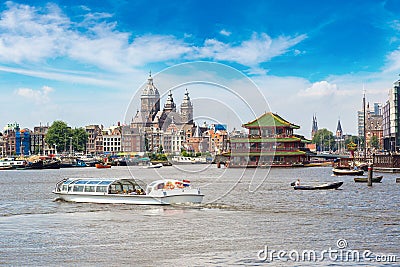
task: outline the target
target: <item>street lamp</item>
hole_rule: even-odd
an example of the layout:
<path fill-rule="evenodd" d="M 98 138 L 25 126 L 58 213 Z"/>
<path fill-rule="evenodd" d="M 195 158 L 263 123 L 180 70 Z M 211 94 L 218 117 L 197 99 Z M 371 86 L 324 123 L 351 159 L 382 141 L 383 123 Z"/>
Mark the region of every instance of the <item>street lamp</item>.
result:
<path fill-rule="evenodd" d="M 72 155 L 72 137 L 68 137 L 70 138 L 70 155 Z"/>

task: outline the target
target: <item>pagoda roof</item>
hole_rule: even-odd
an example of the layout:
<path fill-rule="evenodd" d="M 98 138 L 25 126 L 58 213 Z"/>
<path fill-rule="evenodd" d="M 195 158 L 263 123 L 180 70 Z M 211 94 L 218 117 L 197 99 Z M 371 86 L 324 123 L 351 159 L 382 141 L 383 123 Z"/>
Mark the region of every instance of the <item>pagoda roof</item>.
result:
<path fill-rule="evenodd" d="M 294 129 L 298 129 L 301 127 L 299 126 L 291 123 L 287 121 L 278 115 L 274 113 L 270 112 L 267 112 L 262 115 L 254 120 L 242 125 L 243 127 L 248 128 L 270 127 L 289 127 Z"/>

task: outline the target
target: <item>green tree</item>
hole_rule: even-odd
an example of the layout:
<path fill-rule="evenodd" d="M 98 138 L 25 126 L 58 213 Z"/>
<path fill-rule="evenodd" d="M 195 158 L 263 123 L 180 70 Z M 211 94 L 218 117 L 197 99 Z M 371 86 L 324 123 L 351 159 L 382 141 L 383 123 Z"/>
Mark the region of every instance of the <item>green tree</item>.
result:
<path fill-rule="evenodd" d="M 380 144 L 377 136 L 372 136 L 370 140 L 370 146 L 373 148 L 378 149 L 380 148 Z"/>
<path fill-rule="evenodd" d="M 67 144 L 69 144 L 69 138 L 72 137 L 72 131 L 71 129 L 65 122 L 61 121 L 54 121 L 52 125 L 49 128 L 45 138 L 45 142 L 46 142 L 48 146 L 54 148 L 55 145 L 58 152 L 62 152 L 68 149 L 66 145 Z"/>
<path fill-rule="evenodd" d="M 316 144 L 319 149 L 317 150 L 321 151 L 332 150 L 335 146 L 335 139 L 332 132 L 324 128 L 323 129 L 319 129 L 315 134 L 312 140 L 312 143 Z"/>
<path fill-rule="evenodd" d="M 75 151 L 84 152 L 86 147 L 86 145 L 88 138 L 88 134 L 87 134 L 85 129 L 81 127 L 80 128 L 76 128 L 72 130 L 72 137 L 74 148 Z"/>
<path fill-rule="evenodd" d="M 54 121 L 52 125 L 50 126 L 46 135 L 45 140 L 48 146 L 54 148 L 55 144 L 57 147 L 57 152 L 65 152 L 70 150 L 70 146 L 72 146 L 73 151 L 85 151 L 86 144 L 88 136 L 84 128 L 80 127 L 80 128 L 71 129 L 65 122 L 61 121 Z"/>

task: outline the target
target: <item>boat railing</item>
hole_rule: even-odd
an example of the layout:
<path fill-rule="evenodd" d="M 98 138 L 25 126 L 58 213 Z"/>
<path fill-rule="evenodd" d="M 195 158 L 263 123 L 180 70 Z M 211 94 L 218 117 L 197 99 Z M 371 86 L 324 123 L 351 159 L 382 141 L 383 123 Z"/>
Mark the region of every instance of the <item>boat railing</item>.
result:
<path fill-rule="evenodd" d="M 64 179 L 59 181 L 59 182 L 56 183 L 55 188 L 55 192 L 61 192 L 61 188 L 64 183 L 65 182 L 69 179 L 68 178 L 64 178 Z"/>

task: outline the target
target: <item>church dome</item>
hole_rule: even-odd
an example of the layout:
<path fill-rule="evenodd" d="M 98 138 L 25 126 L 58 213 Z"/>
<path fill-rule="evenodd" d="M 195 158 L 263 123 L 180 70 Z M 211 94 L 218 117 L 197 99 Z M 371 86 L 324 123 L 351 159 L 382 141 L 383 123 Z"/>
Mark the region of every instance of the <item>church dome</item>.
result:
<path fill-rule="evenodd" d="M 157 88 L 155 87 L 153 82 L 153 78 L 150 73 L 149 75 L 148 82 L 142 93 L 142 96 L 159 96 L 159 92 Z"/>

